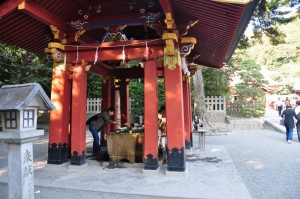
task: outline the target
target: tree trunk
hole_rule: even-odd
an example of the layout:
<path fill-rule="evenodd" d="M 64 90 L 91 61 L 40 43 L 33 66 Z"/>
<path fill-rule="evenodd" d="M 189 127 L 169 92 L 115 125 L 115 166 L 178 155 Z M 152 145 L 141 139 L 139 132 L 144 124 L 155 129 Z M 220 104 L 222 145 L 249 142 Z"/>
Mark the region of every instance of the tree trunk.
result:
<path fill-rule="evenodd" d="M 199 115 L 200 118 L 205 126 L 210 126 L 208 117 L 207 116 L 207 112 L 205 104 L 205 98 L 204 85 L 203 81 L 202 68 L 200 68 L 195 74 L 193 77 L 194 98 L 194 111 L 195 115 Z"/>

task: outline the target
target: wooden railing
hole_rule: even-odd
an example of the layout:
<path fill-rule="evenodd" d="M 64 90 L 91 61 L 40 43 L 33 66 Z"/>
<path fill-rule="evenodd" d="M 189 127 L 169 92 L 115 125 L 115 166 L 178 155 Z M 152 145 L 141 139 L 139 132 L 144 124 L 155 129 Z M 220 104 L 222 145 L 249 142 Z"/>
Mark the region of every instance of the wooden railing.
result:
<path fill-rule="evenodd" d="M 208 111 L 220 111 L 225 112 L 226 110 L 226 100 L 225 96 L 207 96 L 205 99 L 205 101 L 206 107 Z M 101 111 L 101 98 L 87 98 L 86 108 L 87 112 L 87 114 L 91 113 L 97 113 Z"/>

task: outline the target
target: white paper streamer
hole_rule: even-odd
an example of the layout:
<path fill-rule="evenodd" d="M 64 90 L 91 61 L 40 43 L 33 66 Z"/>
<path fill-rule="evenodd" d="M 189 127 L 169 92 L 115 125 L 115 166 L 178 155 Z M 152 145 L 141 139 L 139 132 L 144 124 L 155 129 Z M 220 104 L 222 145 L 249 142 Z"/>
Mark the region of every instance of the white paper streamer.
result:
<path fill-rule="evenodd" d="M 125 63 L 125 46 L 123 46 L 122 57 L 123 63 Z"/>
<path fill-rule="evenodd" d="M 182 59 L 182 67 L 183 73 L 189 76 L 190 76 L 190 71 L 188 70 L 188 66 L 186 62 L 186 60 L 183 56 Z"/>
<path fill-rule="evenodd" d="M 94 61 L 94 65 L 95 65 L 98 59 L 98 46 L 96 49 Z"/>
<path fill-rule="evenodd" d="M 77 45 L 77 49 L 76 60 L 76 65 L 78 63 L 79 59 L 78 47 Z"/>

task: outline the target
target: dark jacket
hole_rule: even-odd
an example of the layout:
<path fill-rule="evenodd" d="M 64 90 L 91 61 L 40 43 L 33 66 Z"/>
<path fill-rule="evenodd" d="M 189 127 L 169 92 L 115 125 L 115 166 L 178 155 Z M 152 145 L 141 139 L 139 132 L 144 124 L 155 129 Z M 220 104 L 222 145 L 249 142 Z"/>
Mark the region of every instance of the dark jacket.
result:
<path fill-rule="evenodd" d="M 300 125 L 300 105 L 299 105 L 295 108 L 295 112 L 297 121 L 297 125 Z"/>
<path fill-rule="evenodd" d="M 294 117 L 296 117 L 296 113 L 295 113 L 294 109 L 287 108 L 289 109 L 284 110 L 281 115 L 281 117 L 284 117 L 284 126 L 288 128 L 294 128 L 295 126 Z"/>
<path fill-rule="evenodd" d="M 95 128 L 104 132 L 105 134 L 106 132 L 106 124 L 108 123 L 112 124 L 115 122 L 110 119 L 109 118 L 108 112 L 107 111 L 103 111 L 105 112 L 102 112 L 98 114 L 98 118 L 95 120 L 91 121 L 91 123 Z"/>

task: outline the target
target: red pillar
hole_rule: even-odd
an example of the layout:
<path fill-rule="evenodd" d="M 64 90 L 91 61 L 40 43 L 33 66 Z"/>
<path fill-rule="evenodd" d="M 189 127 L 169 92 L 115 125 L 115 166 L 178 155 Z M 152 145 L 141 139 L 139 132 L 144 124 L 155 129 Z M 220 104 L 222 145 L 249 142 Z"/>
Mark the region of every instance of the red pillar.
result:
<path fill-rule="evenodd" d="M 120 102 L 121 118 L 121 126 L 126 126 L 130 125 L 129 107 L 129 90 L 128 81 L 127 83 L 126 78 L 122 78 L 120 84 L 120 96 L 121 104 Z"/>
<path fill-rule="evenodd" d="M 158 138 L 157 133 L 158 129 L 157 118 L 158 110 L 157 105 L 158 107 L 157 88 L 157 84 L 156 63 L 154 59 L 150 61 L 146 61 L 144 69 L 144 130 L 145 128 L 144 135 L 144 169 L 149 170 L 155 170 L 158 168 L 157 147 Z"/>
<path fill-rule="evenodd" d="M 113 81 L 111 77 L 109 76 L 104 78 L 103 77 L 102 86 L 102 98 L 101 111 L 107 111 L 109 107 L 111 107 L 112 89 L 111 89 L 113 85 Z M 106 146 L 106 141 L 104 140 L 104 136 L 105 132 L 101 132 L 101 146 Z M 110 131 L 110 125 L 108 125 L 106 129 L 109 133 Z"/>
<path fill-rule="evenodd" d="M 184 129 L 184 117 L 183 100 L 182 75 L 182 71 L 181 67 L 176 64 L 176 68 L 172 70 L 168 68 L 168 64 L 164 66 L 165 82 L 165 88 L 166 110 L 166 115 L 167 137 L 167 154 L 168 162 L 167 171 L 185 171 L 185 155 L 184 146 L 185 142 Z"/>
<path fill-rule="evenodd" d="M 81 165 L 85 164 L 86 160 L 86 123 L 85 125 L 86 119 L 86 103 L 87 81 L 87 73 L 85 70 L 85 63 L 80 65 L 76 65 L 73 69 L 73 73 L 72 96 L 72 111 L 71 124 L 72 122 L 71 130 L 72 134 L 71 135 L 71 158 L 70 165 Z"/>
<path fill-rule="evenodd" d="M 48 164 L 62 164 L 68 161 L 68 153 L 70 149 L 68 138 L 69 133 L 70 113 L 70 106 L 71 84 L 69 80 L 65 70 L 59 70 L 54 66 L 52 74 L 51 100 L 57 109 L 50 111 L 50 123 L 49 134 L 48 157 Z"/>
<path fill-rule="evenodd" d="M 115 113 L 112 117 L 113 122 L 114 121 L 118 121 L 119 105 L 118 106 L 119 96 L 119 90 L 117 89 L 116 88 L 114 83 L 113 82 L 111 89 L 111 106 L 114 107 L 115 111 Z M 117 125 L 115 124 L 111 124 L 110 127 L 112 131 L 116 130 L 117 129 Z M 116 81 L 113 78 L 112 82 Z"/>
<path fill-rule="evenodd" d="M 191 148 L 190 129 L 190 123 L 191 123 L 189 119 L 189 99 L 188 99 L 190 94 L 189 92 L 188 81 L 188 77 L 184 77 L 184 81 L 182 82 L 183 88 L 183 97 L 184 115 L 184 126 L 185 144 L 185 149 L 189 149 Z"/>

